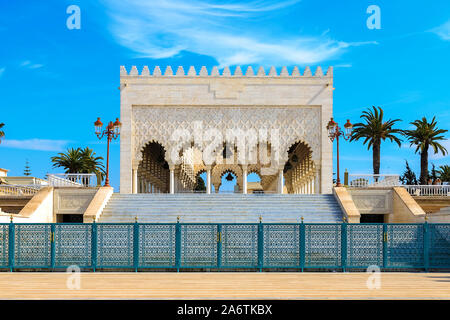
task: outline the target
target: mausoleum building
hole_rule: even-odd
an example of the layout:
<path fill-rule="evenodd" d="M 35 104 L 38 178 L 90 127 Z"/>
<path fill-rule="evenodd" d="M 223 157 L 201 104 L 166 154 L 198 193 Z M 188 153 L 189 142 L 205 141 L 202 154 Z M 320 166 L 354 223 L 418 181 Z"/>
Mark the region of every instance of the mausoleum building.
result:
<path fill-rule="evenodd" d="M 250 67 L 244 72 L 237 66 L 233 73 L 226 66 L 221 73 L 215 66 L 210 72 L 203 66 L 198 72 L 193 66 L 186 72 L 181 66 L 174 72 L 169 65 L 163 72 L 156 66 L 151 73 L 148 67 L 144 67 L 140 73 L 134 65 L 128 72 L 122 65 L 120 75 L 121 115 L 122 127 L 120 143 L 120 193 L 171 193 L 193 191 L 198 174 L 206 172 L 207 193 L 220 190 L 222 175 L 232 172 L 237 178 L 238 191 L 247 193 L 247 174 L 256 173 L 260 176 L 263 192 L 272 193 L 331 193 L 332 183 L 332 144 L 327 135 L 326 125 L 332 116 L 333 100 L 333 71 L 331 67 L 324 73 L 319 66 L 314 73 L 307 67 L 301 72 L 296 66 L 290 73 L 285 66 L 279 74 L 273 66 L 268 73 L 261 67 L 256 72 Z"/>

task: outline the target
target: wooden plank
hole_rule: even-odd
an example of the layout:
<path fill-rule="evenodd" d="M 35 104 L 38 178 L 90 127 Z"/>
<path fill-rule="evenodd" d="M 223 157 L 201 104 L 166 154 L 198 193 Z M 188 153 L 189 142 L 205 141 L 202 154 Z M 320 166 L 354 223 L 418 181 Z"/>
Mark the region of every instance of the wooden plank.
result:
<path fill-rule="evenodd" d="M 0 299 L 369 299 L 450 299 L 450 273 L 381 273 L 381 289 L 368 289 L 366 284 L 369 274 L 365 273 L 224 273 L 159 273 L 155 272 L 123 273 L 89 273 L 80 273 L 81 290 L 70 290 L 66 284 L 70 274 L 64 273 L 0 273 Z"/>

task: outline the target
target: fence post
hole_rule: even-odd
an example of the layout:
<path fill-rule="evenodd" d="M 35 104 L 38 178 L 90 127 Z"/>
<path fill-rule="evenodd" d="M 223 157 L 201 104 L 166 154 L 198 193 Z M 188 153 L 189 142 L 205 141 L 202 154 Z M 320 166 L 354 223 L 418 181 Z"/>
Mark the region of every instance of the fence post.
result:
<path fill-rule="evenodd" d="M 177 217 L 176 232 L 175 250 L 176 264 L 177 272 L 179 272 L 181 264 L 181 226 L 179 221 L 179 217 Z"/>
<path fill-rule="evenodd" d="M 222 263 L 222 226 L 223 225 L 219 224 L 217 226 L 217 267 L 220 268 Z"/>
<path fill-rule="evenodd" d="M 347 254 L 347 222 L 345 217 L 343 217 L 343 222 L 341 225 L 341 263 L 343 272 L 346 272 Z"/>
<path fill-rule="evenodd" d="M 382 235 L 383 247 L 383 258 L 382 267 L 385 268 L 387 267 L 388 251 L 387 243 L 388 241 L 388 237 L 387 224 L 385 223 L 383 223 Z"/>
<path fill-rule="evenodd" d="M 53 270 L 55 266 L 55 229 L 55 224 L 53 223 L 51 224 L 50 233 L 50 238 L 51 256 L 51 269 Z"/>
<path fill-rule="evenodd" d="M 300 247 L 299 246 L 300 253 L 299 251 L 300 257 L 300 267 L 302 272 L 304 271 L 305 259 L 305 230 L 304 219 L 305 218 L 301 217 L 301 221 L 299 233 Z"/>
<path fill-rule="evenodd" d="M 135 222 L 133 226 L 133 261 L 135 272 L 139 271 L 138 270 L 139 262 L 139 225 L 137 221 L 138 220 L 136 216 L 135 218 Z"/>
<path fill-rule="evenodd" d="M 94 272 L 96 272 L 97 262 L 97 249 L 98 251 L 97 244 L 97 236 L 98 238 L 97 229 L 97 225 L 95 219 L 95 217 L 92 224 L 92 228 L 91 237 L 92 235 L 91 243 L 91 247 L 92 255 L 91 253 L 92 263 L 91 261 L 92 267 Z"/>
<path fill-rule="evenodd" d="M 8 251 L 9 249 L 9 255 L 8 253 L 9 260 L 10 272 L 13 272 L 14 268 L 15 248 L 14 249 L 15 243 L 15 228 L 13 222 L 13 217 L 11 214 L 10 220 L 8 236 L 9 234 L 9 246 Z"/>
<path fill-rule="evenodd" d="M 424 245 L 423 243 L 424 253 L 424 268 L 427 273 L 429 269 L 429 257 L 430 237 L 430 230 L 429 225 L 427 219 L 427 217 L 425 217 L 425 222 L 423 226 L 423 237 Z"/>
<path fill-rule="evenodd" d="M 259 219 L 258 230 L 258 264 L 259 272 L 262 272 L 264 255 L 264 247 L 263 249 L 264 243 L 264 238 L 262 221 L 262 217 L 260 215 Z"/>

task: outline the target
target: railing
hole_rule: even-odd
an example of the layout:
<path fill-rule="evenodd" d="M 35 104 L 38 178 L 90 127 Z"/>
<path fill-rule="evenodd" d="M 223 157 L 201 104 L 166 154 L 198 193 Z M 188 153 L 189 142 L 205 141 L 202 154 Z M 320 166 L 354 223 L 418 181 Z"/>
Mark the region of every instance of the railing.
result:
<path fill-rule="evenodd" d="M 24 196 L 33 195 L 37 193 L 43 185 L 11 185 L 1 184 L 0 187 L 0 195 L 19 196 Z"/>
<path fill-rule="evenodd" d="M 408 191 L 410 195 L 415 196 L 450 196 L 450 185 L 403 185 Z"/>
<path fill-rule="evenodd" d="M 400 186 L 400 176 L 396 174 L 381 174 L 377 175 L 371 174 L 349 174 L 349 187 L 363 188 L 384 187 Z"/>
<path fill-rule="evenodd" d="M 97 186 L 97 175 L 92 173 L 88 174 L 72 173 L 66 174 L 48 174 L 48 181 L 50 186 L 59 187 L 93 187 Z"/>
<path fill-rule="evenodd" d="M 78 224 L 10 224 L 0 224 L 0 267 L 11 271 L 34 268 L 55 270 L 74 265 L 94 271 L 98 269 L 131 269 L 170 268 L 178 270 L 192 268 L 233 269 L 271 269 L 288 268 L 300 271 L 313 268 L 346 270 L 366 268 L 375 265 L 383 269 L 450 269 L 450 224 L 310 224 L 305 223 L 289 224 L 186 224 L 182 223 L 164 224 L 104 224 L 100 223 Z"/>

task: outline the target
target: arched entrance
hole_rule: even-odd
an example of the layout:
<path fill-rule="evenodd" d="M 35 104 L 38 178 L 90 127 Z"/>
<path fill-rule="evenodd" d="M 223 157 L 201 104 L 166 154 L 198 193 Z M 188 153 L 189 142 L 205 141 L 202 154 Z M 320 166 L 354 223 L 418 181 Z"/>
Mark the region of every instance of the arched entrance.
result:
<path fill-rule="evenodd" d="M 251 194 L 254 193 L 264 193 L 264 190 L 261 177 L 257 170 L 252 170 L 254 171 L 250 171 L 247 175 L 247 193 Z"/>
<path fill-rule="evenodd" d="M 239 192 L 240 187 L 239 187 L 237 179 L 237 174 L 231 170 L 226 170 L 222 173 L 221 178 L 221 182 L 219 187 L 216 193 L 235 193 Z"/>
<path fill-rule="evenodd" d="M 142 150 L 142 159 L 137 166 L 136 180 L 136 193 L 170 193 L 172 188 L 173 192 L 192 192 L 196 185 L 196 175 L 193 161 L 194 157 L 194 151 L 192 147 L 182 151 L 180 155 L 180 164 L 171 166 L 167 160 L 167 153 L 163 145 L 158 142 L 153 141 L 146 144 Z"/>
<path fill-rule="evenodd" d="M 206 173 L 204 170 L 199 172 L 196 175 L 196 182 L 193 191 L 197 193 L 205 193 L 206 191 Z"/>
<path fill-rule="evenodd" d="M 304 194 L 311 194 L 318 193 L 316 189 L 317 181 L 316 182 L 317 171 L 314 163 L 312 160 L 312 149 L 305 143 L 301 141 L 292 144 L 288 151 L 288 159 L 285 164 L 283 171 L 283 173 L 285 180 L 285 186 L 287 193 Z"/>
<path fill-rule="evenodd" d="M 167 193 L 169 190 L 169 166 L 165 158 L 165 149 L 159 142 L 150 142 L 142 149 L 142 159 L 138 165 L 137 174 L 137 193 Z"/>
<path fill-rule="evenodd" d="M 167 160 L 167 152 L 161 143 L 153 141 L 146 144 L 142 150 L 142 158 L 137 167 L 137 182 L 136 193 L 159 193 L 209 192 L 271 193 L 283 193 L 306 194 L 319 193 L 318 183 L 319 179 L 318 171 L 312 158 L 312 150 L 308 144 L 302 141 L 294 142 L 282 155 L 287 161 L 281 166 L 271 161 L 273 152 L 270 147 L 264 150 L 258 143 L 256 148 L 257 154 L 255 162 L 249 161 L 243 163 L 239 156 L 239 150 L 224 143 L 212 164 L 206 165 L 203 161 L 202 152 L 194 146 L 180 151 L 180 161 L 176 164 L 170 164 Z M 262 155 L 267 155 L 267 162 L 263 161 Z"/>

